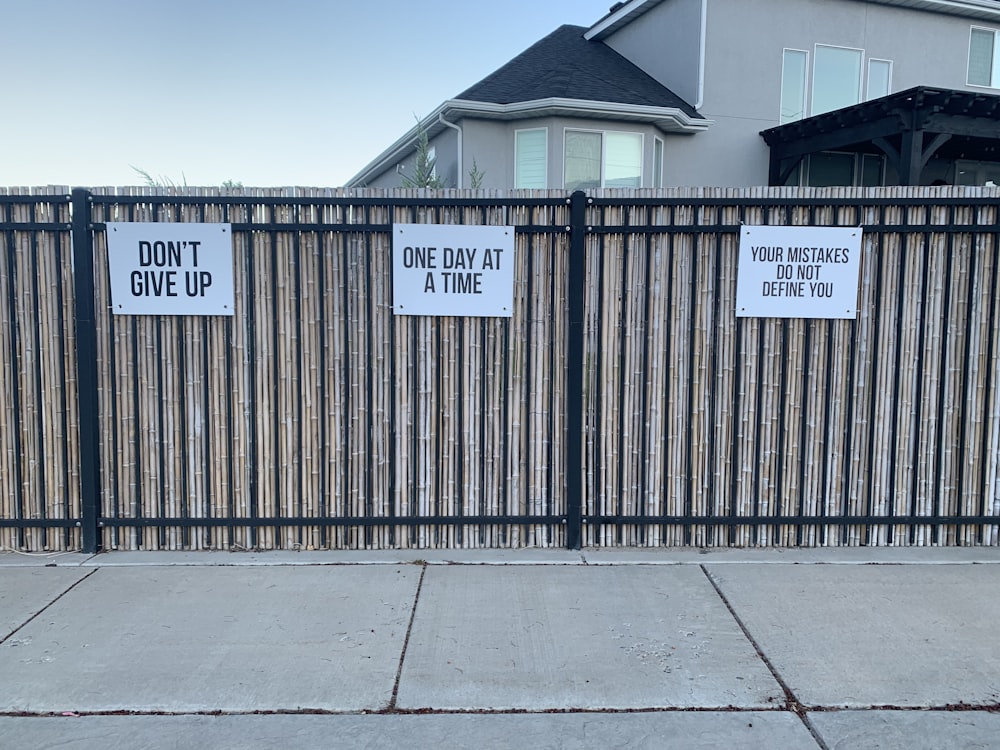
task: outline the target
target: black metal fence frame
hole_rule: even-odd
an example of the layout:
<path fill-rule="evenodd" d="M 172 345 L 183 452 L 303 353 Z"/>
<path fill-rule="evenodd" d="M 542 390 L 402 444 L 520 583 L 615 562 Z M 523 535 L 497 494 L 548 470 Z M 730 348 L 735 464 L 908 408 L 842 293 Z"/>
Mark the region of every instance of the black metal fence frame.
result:
<path fill-rule="evenodd" d="M 757 527 L 763 530 L 786 526 L 838 527 L 846 534 L 848 526 L 876 525 L 946 527 L 980 526 L 997 526 L 1000 517 L 988 515 L 984 503 L 976 516 L 873 515 L 870 510 L 865 515 L 805 516 L 786 512 L 768 516 L 699 515 L 640 516 L 585 513 L 583 476 L 584 432 L 585 303 L 588 279 L 585 260 L 587 238 L 596 234 L 670 234 L 670 226 L 643 224 L 600 226 L 601 207 L 689 206 L 783 208 L 787 211 L 803 207 L 942 206 L 959 207 L 996 206 L 992 199 L 944 198 L 698 198 L 594 197 L 579 191 L 567 197 L 533 199 L 356 197 L 318 198 L 298 197 L 276 198 L 177 195 L 132 197 L 96 195 L 87 189 L 74 189 L 71 196 L 36 196 L 39 201 L 72 201 L 72 224 L 12 222 L 8 213 L 0 216 L 0 232 L 39 230 L 71 232 L 74 269 L 80 439 L 81 518 L 59 519 L 0 519 L 0 528 L 81 529 L 83 552 L 94 553 L 101 549 L 101 527 L 193 527 L 382 526 L 404 527 L 462 525 L 564 525 L 566 548 L 580 549 L 585 525 L 692 526 Z M 567 471 L 561 479 L 566 495 L 566 515 L 337 517 L 225 518 L 118 518 L 101 516 L 100 424 L 98 401 L 97 329 L 95 323 L 94 232 L 105 227 L 92 221 L 94 204 L 161 203 L 222 205 L 271 204 L 444 207 L 515 205 L 569 205 L 570 225 L 563 227 L 518 226 L 520 232 L 567 232 L 570 236 L 568 295 L 567 387 L 564 398 Z M 281 223 L 281 231 L 301 230 L 335 232 L 390 231 L 391 225 L 359 223 L 339 226 Z M 740 224 L 678 226 L 677 232 L 737 234 Z M 931 225 L 906 225 L 907 232 L 945 234 L 969 231 L 969 226 Z M 865 233 L 899 232 L 900 225 L 877 225 L 863 226 Z M 35 196 L 0 196 L 0 206 L 31 201 Z M 982 226 L 981 230 L 1000 236 L 1000 224 Z M 234 224 L 234 230 L 253 230 L 267 227 Z M 999 313 L 991 304 L 990 321 Z M 999 272 L 989 282 L 996 288 Z M 991 343 L 990 362 L 997 357 Z"/>

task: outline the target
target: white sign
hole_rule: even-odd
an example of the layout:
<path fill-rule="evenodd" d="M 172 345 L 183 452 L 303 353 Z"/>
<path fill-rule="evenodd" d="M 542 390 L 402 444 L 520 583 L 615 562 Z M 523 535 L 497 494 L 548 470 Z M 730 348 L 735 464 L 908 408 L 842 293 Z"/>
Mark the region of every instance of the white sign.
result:
<path fill-rule="evenodd" d="M 234 295 L 232 233 L 230 224 L 178 223 L 107 223 L 108 259 L 113 313 L 129 315 L 233 315 Z"/>
<path fill-rule="evenodd" d="M 740 230 L 736 317 L 807 318 L 852 319 L 857 317 L 862 229 L 848 227 L 757 226 L 743 226 Z"/>
<path fill-rule="evenodd" d="M 395 315 L 511 317 L 513 308 L 514 227 L 417 224 L 395 224 L 393 228 L 392 256 L 393 270 L 393 307 Z"/>

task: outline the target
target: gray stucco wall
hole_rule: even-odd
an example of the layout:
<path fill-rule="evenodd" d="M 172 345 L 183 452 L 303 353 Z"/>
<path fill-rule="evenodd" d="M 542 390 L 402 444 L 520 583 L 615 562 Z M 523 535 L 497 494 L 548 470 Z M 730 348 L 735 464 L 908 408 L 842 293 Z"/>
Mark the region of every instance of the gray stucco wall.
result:
<path fill-rule="evenodd" d="M 697 107 L 700 101 L 701 36 L 700 32 L 703 7 L 708 0 L 670 0 L 657 6 L 643 16 L 640 21 L 629 24 L 604 40 L 607 45 L 621 54 L 690 104 Z"/>

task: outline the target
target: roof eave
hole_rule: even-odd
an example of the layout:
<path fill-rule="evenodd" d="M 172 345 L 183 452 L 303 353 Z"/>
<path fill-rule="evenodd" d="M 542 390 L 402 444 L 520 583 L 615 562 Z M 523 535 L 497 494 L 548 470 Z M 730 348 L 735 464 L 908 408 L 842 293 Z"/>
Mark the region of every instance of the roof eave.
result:
<path fill-rule="evenodd" d="M 504 104 L 455 99 L 447 101 L 418 123 L 347 182 L 345 187 L 363 187 L 370 180 L 407 156 L 422 128 L 431 139 L 446 127 L 440 120 L 468 117 L 506 121 L 552 116 L 581 117 L 652 124 L 660 130 L 669 133 L 693 134 L 707 130 L 715 122 L 697 115 L 692 116 L 680 108 L 556 98 Z"/>
<path fill-rule="evenodd" d="M 591 26 L 583 37 L 589 41 L 599 41 L 605 39 L 619 29 L 627 25 L 665 0 L 629 0 Z"/>
<path fill-rule="evenodd" d="M 588 117 L 613 120 L 652 123 L 666 132 L 694 133 L 706 130 L 713 122 L 698 115 L 692 115 L 677 107 L 671 107 L 573 99 L 569 98 L 552 97 L 543 99 L 502 104 L 462 100 L 452 100 L 447 103 L 446 115 L 450 117 L 472 116 L 486 119 L 511 120 L 551 116 Z"/>
<path fill-rule="evenodd" d="M 1000 8 L 991 0 L 873 0 L 878 3 L 929 11 L 946 13 L 971 18 L 1000 22 Z M 589 41 L 599 41 L 605 39 L 664 1 L 665 0 L 629 0 L 602 18 L 590 27 L 583 36 Z"/>
<path fill-rule="evenodd" d="M 874 0 L 882 4 L 892 5 L 927 11 L 945 13 L 965 17 L 1000 22 L 1000 9 L 993 0 Z"/>

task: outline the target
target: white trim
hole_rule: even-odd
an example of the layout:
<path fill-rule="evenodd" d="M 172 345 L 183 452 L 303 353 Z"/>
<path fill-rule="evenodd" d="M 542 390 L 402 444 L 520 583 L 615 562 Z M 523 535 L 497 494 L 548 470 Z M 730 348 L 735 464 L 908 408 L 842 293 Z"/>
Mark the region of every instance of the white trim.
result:
<path fill-rule="evenodd" d="M 655 188 L 662 188 L 664 181 L 665 149 L 665 140 L 655 135 L 653 137 L 653 161 L 650 187 Z M 657 162 L 657 146 L 659 146 L 660 153 L 659 156 L 659 165 Z M 659 167 L 659 185 L 655 184 L 657 181 L 657 167 Z"/>

